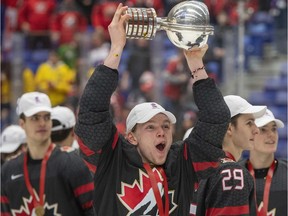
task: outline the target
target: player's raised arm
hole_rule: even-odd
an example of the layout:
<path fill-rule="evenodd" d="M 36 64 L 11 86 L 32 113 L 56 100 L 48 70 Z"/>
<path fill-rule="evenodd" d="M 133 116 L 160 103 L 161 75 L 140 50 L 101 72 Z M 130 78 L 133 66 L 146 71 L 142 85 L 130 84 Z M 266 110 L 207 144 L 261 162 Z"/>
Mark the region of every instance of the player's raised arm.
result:
<path fill-rule="evenodd" d="M 206 73 L 205 67 L 203 62 L 203 58 L 205 54 L 208 49 L 208 45 L 206 44 L 202 47 L 194 47 L 193 49 L 189 50 L 184 50 L 184 54 L 186 58 L 190 71 L 192 79 L 193 84 L 194 83 L 198 80 L 204 79 L 208 78 L 207 71 Z"/>
<path fill-rule="evenodd" d="M 75 132 L 78 138 L 81 154 L 91 170 L 95 172 L 100 162 L 100 159 L 103 154 L 113 154 L 112 146 L 117 140 L 117 131 L 112 117 L 109 111 L 110 107 L 110 102 L 111 96 L 116 89 L 117 88 L 119 75 L 117 70 L 120 62 L 123 49 L 126 43 L 125 22 L 130 17 L 126 13 L 127 7 L 120 3 L 108 28 L 111 40 L 111 48 L 107 57 L 102 65 L 98 65 L 88 81 L 86 85 L 80 100 L 79 107 L 78 121 L 76 122 Z"/>
<path fill-rule="evenodd" d="M 204 55 L 208 49 L 208 45 L 206 43 L 204 46 L 191 49 L 192 50 L 184 50 L 184 54 L 186 58 L 190 71 L 193 87 L 194 100 L 199 110 L 198 115 L 198 120 L 192 132 L 185 141 L 188 146 L 194 168 L 199 178 L 205 178 L 213 172 L 214 167 L 216 167 L 220 158 L 224 156 L 224 152 L 222 150 L 222 144 L 230 119 L 230 113 L 221 93 L 213 79 L 208 77 L 203 60 Z"/>
<path fill-rule="evenodd" d="M 124 46 L 125 46 L 126 42 L 126 35 L 125 28 L 126 22 L 130 17 L 130 15 L 126 14 L 127 6 L 123 6 L 121 2 L 118 6 L 113 18 L 112 21 L 108 27 L 109 35 L 110 33 L 111 44 L 111 48 L 108 56 L 104 61 L 104 65 L 111 68 L 112 69 L 117 69 L 119 65 Z"/>

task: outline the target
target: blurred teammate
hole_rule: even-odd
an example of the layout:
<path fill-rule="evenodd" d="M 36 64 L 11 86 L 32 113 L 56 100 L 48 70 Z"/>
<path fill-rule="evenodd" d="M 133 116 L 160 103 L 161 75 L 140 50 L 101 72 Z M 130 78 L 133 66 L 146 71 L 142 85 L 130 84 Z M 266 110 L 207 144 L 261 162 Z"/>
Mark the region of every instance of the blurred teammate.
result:
<path fill-rule="evenodd" d="M 4 129 L 1 135 L 1 143 L 0 147 L 1 159 L 1 164 L 11 159 L 16 157 L 20 154 L 26 150 L 26 135 L 24 130 L 18 125 L 10 125 Z"/>
<path fill-rule="evenodd" d="M 20 155 L 16 158 L 4 163 L 1 170 L 1 215 L 89 215 L 93 215 L 92 199 L 94 186 L 91 174 L 81 158 L 74 151 L 69 152 L 57 147 L 51 141 L 51 130 L 52 126 L 51 115 L 51 102 L 47 95 L 39 92 L 31 92 L 22 95 L 18 100 L 17 109 L 17 113 L 19 116 L 19 124 L 24 130 L 26 134 L 28 150 Z"/>
<path fill-rule="evenodd" d="M 52 109 L 51 117 L 52 121 L 52 131 L 51 136 L 52 142 L 56 144 L 61 147 L 67 146 L 70 147 L 77 149 L 79 148 L 79 146 L 76 140 L 75 140 L 74 127 L 76 123 L 76 119 L 75 115 L 71 109 L 67 107 L 63 106 L 57 106 L 53 108 Z"/>
<path fill-rule="evenodd" d="M 275 118 L 273 114 L 270 110 L 267 110 L 265 115 L 259 118 L 257 118 L 255 122 L 260 131 L 260 133 L 256 135 L 254 140 L 255 146 L 253 150 L 250 150 L 249 159 L 244 160 L 239 163 L 246 167 L 254 178 L 256 186 L 256 193 L 258 213 L 250 215 L 287 215 L 287 168 L 288 170 L 287 159 L 280 159 L 275 158 L 275 154 L 278 144 L 278 128 L 284 128 L 284 123 L 280 120 Z"/>

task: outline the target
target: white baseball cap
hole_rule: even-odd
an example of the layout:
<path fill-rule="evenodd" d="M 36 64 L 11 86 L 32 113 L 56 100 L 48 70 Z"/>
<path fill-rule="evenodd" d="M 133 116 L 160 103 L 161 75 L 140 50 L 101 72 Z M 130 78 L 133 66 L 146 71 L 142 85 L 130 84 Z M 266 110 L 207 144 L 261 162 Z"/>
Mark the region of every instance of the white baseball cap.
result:
<path fill-rule="evenodd" d="M 252 115 L 256 118 L 258 118 L 264 115 L 266 111 L 267 107 L 265 106 L 254 106 L 241 97 L 236 95 L 228 95 L 224 97 L 224 99 L 229 109 L 231 114 L 231 118 L 239 114 L 254 114 Z"/>
<path fill-rule="evenodd" d="M 24 94 L 18 99 L 17 103 L 17 107 L 16 111 L 19 116 L 20 116 L 20 114 L 24 113 L 25 116 L 29 117 L 39 112 L 41 112 L 45 111 L 51 113 L 52 109 L 51 107 L 51 103 L 49 98 L 46 94 L 39 92 L 30 92 Z"/>
<path fill-rule="evenodd" d="M 20 126 L 16 125 L 10 125 L 4 129 L 1 135 L 1 139 L 0 152 L 3 153 L 12 153 L 18 149 L 21 144 L 26 143 L 26 134 L 25 132 Z"/>
<path fill-rule="evenodd" d="M 261 117 L 256 119 L 255 121 L 255 125 L 256 123 L 257 127 L 261 127 L 273 121 L 275 122 L 278 128 L 282 128 L 284 127 L 284 123 L 280 120 L 279 119 L 275 119 L 275 118 L 272 112 L 268 109 L 267 109 L 265 114 Z"/>
<path fill-rule="evenodd" d="M 163 107 L 158 104 L 154 102 L 145 102 L 147 103 L 142 103 L 135 106 L 130 112 L 126 120 L 126 132 L 127 132 L 131 131 L 134 126 L 138 123 L 144 123 L 148 121 L 157 114 L 159 113 L 163 113 L 164 114 L 168 117 L 172 124 L 174 124 L 176 123 L 176 119 L 174 115 L 170 112 L 165 110 Z"/>
<path fill-rule="evenodd" d="M 67 107 L 63 106 L 57 106 L 53 108 L 52 107 L 51 119 L 53 120 L 57 120 L 62 124 L 54 126 L 52 126 L 52 131 L 56 131 L 68 129 L 74 127 L 76 123 L 76 119 L 75 115 L 71 109 Z"/>

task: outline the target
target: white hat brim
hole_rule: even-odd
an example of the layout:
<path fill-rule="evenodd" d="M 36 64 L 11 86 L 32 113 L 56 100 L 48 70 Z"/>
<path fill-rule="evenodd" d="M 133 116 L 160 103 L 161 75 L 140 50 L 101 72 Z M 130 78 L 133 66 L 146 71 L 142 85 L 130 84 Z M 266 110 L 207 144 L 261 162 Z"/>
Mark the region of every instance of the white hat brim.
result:
<path fill-rule="evenodd" d="M 52 108 L 45 106 L 41 106 L 37 107 L 30 109 L 29 110 L 24 112 L 25 116 L 30 117 L 35 114 L 41 112 L 47 112 L 51 113 L 52 112 Z"/>
<path fill-rule="evenodd" d="M 22 143 L 5 143 L 4 145 L 0 147 L 0 153 L 12 153 L 18 149 L 21 144 Z"/>
<path fill-rule="evenodd" d="M 252 106 L 247 109 L 241 112 L 241 114 L 253 114 L 253 115 L 255 118 L 259 118 L 265 114 L 267 107 L 265 106 Z"/>
<path fill-rule="evenodd" d="M 147 115 L 143 116 L 144 117 L 140 119 L 137 123 L 144 123 L 148 121 L 156 115 L 160 113 L 162 113 L 166 115 L 169 119 L 172 124 L 175 124 L 176 122 L 176 118 L 172 113 L 168 111 L 164 111 L 159 109 L 153 109 L 155 110 L 151 110 Z"/>
<path fill-rule="evenodd" d="M 284 128 L 284 124 L 281 120 L 272 118 L 270 117 L 266 117 L 262 119 L 256 119 L 255 123 L 257 126 L 258 127 L 262 127 L 274 121 L 275 122 L 277 127 L 280 128 Z"/>

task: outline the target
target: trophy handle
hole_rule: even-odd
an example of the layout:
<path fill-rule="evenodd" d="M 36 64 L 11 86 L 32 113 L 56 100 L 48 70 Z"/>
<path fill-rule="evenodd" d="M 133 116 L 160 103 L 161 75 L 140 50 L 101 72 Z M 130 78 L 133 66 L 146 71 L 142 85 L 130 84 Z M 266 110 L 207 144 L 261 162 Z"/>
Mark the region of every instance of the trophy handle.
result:
<path fill-rule="evenodd" d="M 157 16 L 156 12 L 154 8 L 129 8 L 128 7 L 127 12 L 131 17 L 126 24 L 126 38 L 135 39 L 145 39 L 150 40 L 154 38 L 157 31 L 159 27 L 157 23 Z"/>

